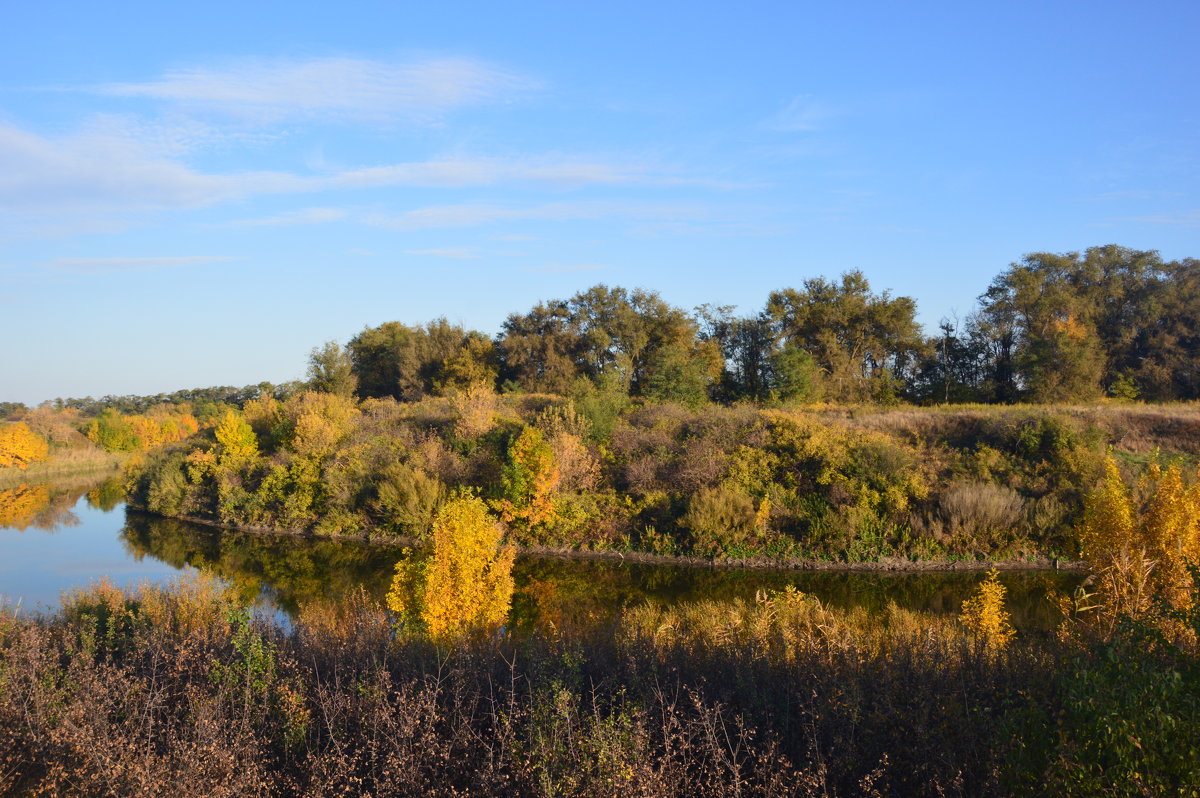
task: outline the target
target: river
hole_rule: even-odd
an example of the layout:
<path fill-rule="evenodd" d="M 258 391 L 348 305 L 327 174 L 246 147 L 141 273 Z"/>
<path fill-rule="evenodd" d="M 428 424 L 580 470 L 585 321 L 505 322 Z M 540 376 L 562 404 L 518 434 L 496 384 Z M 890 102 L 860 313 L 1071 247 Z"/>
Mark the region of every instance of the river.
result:
<path fill-rule="evenodd" d="M 90 478 L 0 488 L 0 600 L 28 611 L 54 611 L 63 593 L 105 577 L 117 585 L 170 581 L 195 571 L 217 577 L 234 588 L 242 600 L 260 611 L 289 619 L 309 605 L 341 601 L 360 590 L 377 599 L 385 595 L 402 550 L 395 546 L 227 531 L 126 510 L 118 483 Z M 623 609 L 644 602 L 753 599 L 758 592 L 792 586 L 833 606 L 881 612 L 891 601 L 906 609 L 953 615 L 983 576 L 980 572 L 887 572 L 742 569 L 523 556 L 515 564 L 516 594 L 510 619 L 515 626 L 553 625 L 559 629 L 611 619 Z M 1078 585 L 1080 575 L 1051 571 L 1011 571 L 1001 573 L 1015 627 L 1028 631 L 1050 630 L 1059 617 L 1049 597 Z"/>

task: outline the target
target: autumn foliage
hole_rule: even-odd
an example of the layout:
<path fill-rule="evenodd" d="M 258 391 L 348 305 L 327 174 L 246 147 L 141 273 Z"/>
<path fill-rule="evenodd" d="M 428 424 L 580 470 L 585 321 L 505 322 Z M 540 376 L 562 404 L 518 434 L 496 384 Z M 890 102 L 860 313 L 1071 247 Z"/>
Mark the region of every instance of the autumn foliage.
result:
<path fill-rule="evenodd" d="M 999 572 L 994 569 L 988 573 L 987 577 L 978 587 L 973 595 L 963 602 L 960 620 L 972 636 L 988 650 L 997 651 L 1005 649 L 1016 635 L 1004 604 L 1006 589 L 999 579 Z"/>
<path fill-rule="evenodd" d="M 15 488 L 0 491 L 0 526 L 23 530 L 34 524 L 50 502 L 50 493 L 46 485 L 22 485 Z"/>
<path fill-rule="evenodd" d="M 470 633 L 497 627 L 506 620 L 514 588 L 512 573 L 515 550 L 502 542 L 502 530 L 490 516 L 483 501 L 473 496 L 460 496 L 445 503 L 434 520 L 432 535 L 432 551 L 425 555 L 399 561 L 387 602 L 389 609 L 421 627 L 435 640 L 446 642 Z"/>
<path fill-rule="evenodd" d="M 529 529 L 552 521 L 556 515 L 555 497 L 561 480 L 561 473 L 552 448 L 540 430 L 528 425 L 513 439 L 508 452 L 508 461 L 503 472 L 504 497 L 496 504 L 504 520 Z"/>
<path fill-rule="evenodd" d="M 1175 608 L 1186 608 L 1192 600 L 1188 564 L 1200 562 L 1200 483 L 1186 484 L 1180 467 L 1152 465 L 1133 488 L 1125 483 L 1115 461 L 1109 458 L 1104 479 L 1086 500 L 1084 515 L 1078 529 L 1081 553 L 1096 575 L 1099 607 L 1109 626 L 1120 616 L 1138 617 L 1146 614 L 1160 598 Z"/>
<path fill-rule="evenodd" d="M 31 463 L 46 459 L 50 448 L 45 439 L 30 430 L 26 423 L 16 422 L 14 423 L 0 423 L 0 468 L 13 466 L 24 469 Z"/>

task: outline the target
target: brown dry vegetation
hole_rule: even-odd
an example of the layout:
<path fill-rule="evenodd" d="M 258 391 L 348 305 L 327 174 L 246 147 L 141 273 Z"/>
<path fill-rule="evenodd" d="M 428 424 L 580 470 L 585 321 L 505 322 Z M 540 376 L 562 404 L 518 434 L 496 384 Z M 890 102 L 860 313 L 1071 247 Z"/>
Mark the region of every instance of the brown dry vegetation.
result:
<path fill-rule="evenodd" d="M 1181 795 L 1200 786 L 1195 747 L 1200 731 L 1200 672 L 1194 640 L 1200 613 L 1178 615 L 1185 632 L 1168 638 L 1147 625 L 1124 625 L 1108 641 L 1073 632 L 1060 638 L 1019 637 L 1006 647 L 993 647 L 954 622 L 890 608 L 882 617 L 834 611 L 797 592 L 763 595 L 756 601 L 635 610 L 621 621 L 573 639 L 495 635 L 441 648 L 395 627 L 383 609 L 363 596 L 339 608 L 312 606 L 288 629 L 249 617 L 209 582 L 125 593 L 103 584 L 67 597 L 61 612 L 47 619 L 0 612 L 0 792 L 25 795 L 816 795 Z"/>

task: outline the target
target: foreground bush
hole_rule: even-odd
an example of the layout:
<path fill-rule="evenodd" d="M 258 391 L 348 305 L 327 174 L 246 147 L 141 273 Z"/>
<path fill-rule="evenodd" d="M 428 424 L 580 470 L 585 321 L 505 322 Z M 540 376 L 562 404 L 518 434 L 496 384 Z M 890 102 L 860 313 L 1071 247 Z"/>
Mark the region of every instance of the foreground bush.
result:
<path fill-rule="evenodd" d="M 751 602 L 636 611 L 611 626 L 573 640 L 499 633 L 448 647 L 399 633 L 385 610 L 362 597 L 340 607 L 311 605 L 287 628 L 251 617 L 212 583 L 124 592 L 102 585 L 68 597 L 61 612 L 45 619 L 0 612 L 0 793 L 90 795 L 1006 795 L 1185 795 L 1200 787 L 1195 741 L 1200 738 L 1200 675 L 1195 647 L 1143 624 L 1125 624 L 1108 643 L 1019 637 L 1000 651 L 973 640 L 957 622 L 890 609 L 880 617 L 834 611 L 799 593 L 769 594 Z M 1175 610 L 1176 629 L 1200 630 L 1200 612 Z"/>

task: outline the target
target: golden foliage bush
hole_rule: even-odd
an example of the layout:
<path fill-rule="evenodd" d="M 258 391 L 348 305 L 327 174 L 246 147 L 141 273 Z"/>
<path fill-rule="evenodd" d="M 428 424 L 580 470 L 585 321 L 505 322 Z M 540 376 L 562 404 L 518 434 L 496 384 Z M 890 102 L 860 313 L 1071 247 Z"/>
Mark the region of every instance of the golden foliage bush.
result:
<path fill-rule="evenodd" d="M 1077 528 L 1081 554 L 1094 572 L 1097 584 L 1096 593 L 1103 624 L 1110 628 L 1120 616 L 1140 617 L 1150 611 L 1159 598 L 1176 608 L 1186 608 L 1192 600 L 1187 564 L 1200 562 L 1200 483 L 1186 484 L 1179 466 L 1162 467 L 1152 464 L 1133 489 L 1126 484 L 1111 456 L 1106 465 L 1104 479 L 1086 499 L 1083 517 Z"/>
<path fill-rule="evenodd" d="M 0 468 L 14 466 L 20 469 L 25 469 L 31 463 L 46 459 L 50 453 L 47 441 L 35 433 L 23 422 L 6 423 L 0 422 Z"/>
<path fill-rule="evenodd" d="M 354 428 L 360 412 L 353 400 L 335 394 L 306 391 L 288 398 L 283 407 L 283 440 L 296 454 L 320 458 L 332 453 L 337 446 Z"/>
<path fill-rule="evenodd" d="M 386 599 L 387 607 L 409 622 L 415 622 L 437 641 L 450 642 L 465 635 L 493 628 L 505 623 L 514 588 L 512 570 L 516 550 L 503 543 L 501 527 L 490 516 L 483 501 L 476 496 L 462 495 L 447 501 L 438 513 L 432 528 L 432 551 L 425 556 L 408 557 L 397 563 L 395 577 Z"/>
<path fill-rule="evenodd" d="M 546 441 L 541 431 L 535 427 L 527 426 L 513 440 L 508 449 L 508 461 L 504 467 L 502 477 L 504 496 L 495 504 L 505 522 L 515 523 L 528 530 L 552 523 L 557 516 L 556 497 L 561 481 L 561 473 L 552 448 Z"/>
<path fill-rule="evenodd" d="M 1015 635 L 1005 603 L 1006 588 L 1000 583 L 998 570 L 992 569 L 970 598 L 963 601 L 960 621 L 972 636 L 989 651 L 1001 651 L 1007 647 Z"/>
<path fill-rule="evenodd" d="M 499 403 L 497 394 L 488 384 L 477 382 L 448 392 L 448 400 L 454 419 L 453 427 L 455 436 L 463 440 L 474 440 L 484 435 L 494 427 Z"/>
<path fill-rule="evenodd" d="M 227 410 L 214 431 L 217 442 L 221 448 L 223 457 L 234 461 L 248 459 L 258 456 L 258 444 L 257 439 L 252 428 L 240 414 L 232 410 Z"/>

